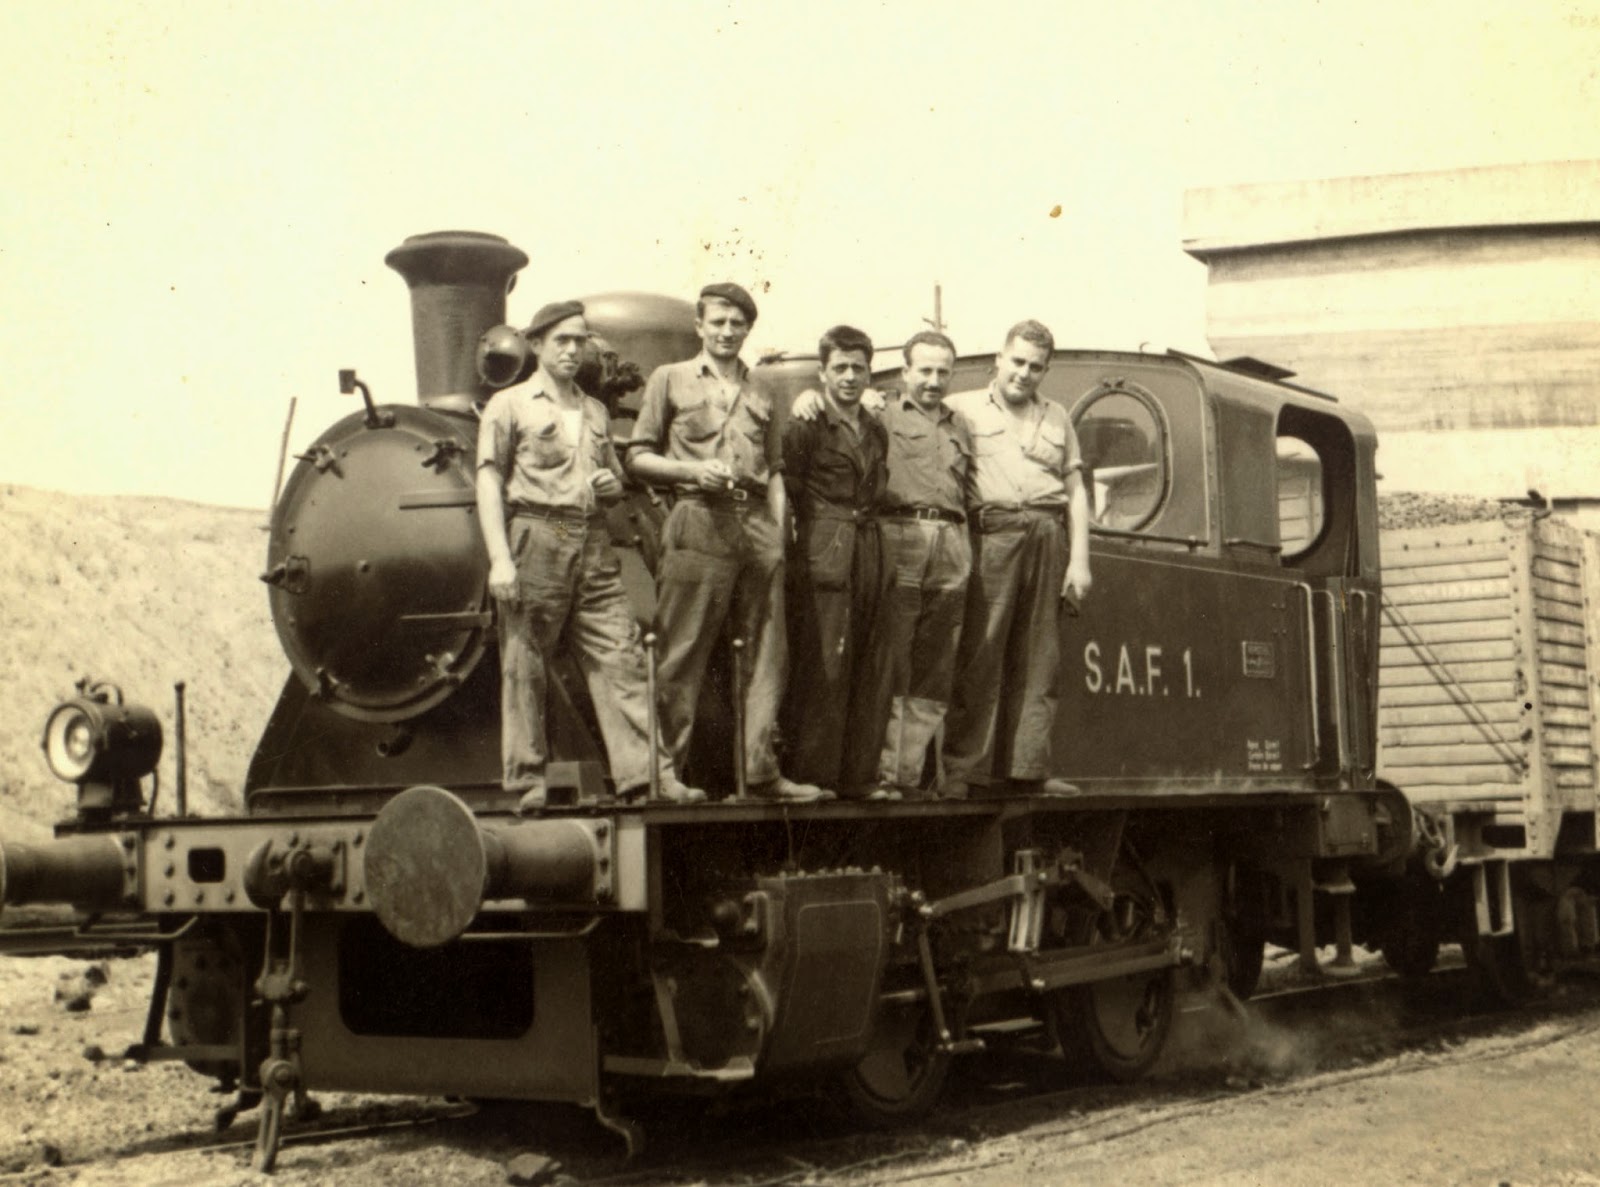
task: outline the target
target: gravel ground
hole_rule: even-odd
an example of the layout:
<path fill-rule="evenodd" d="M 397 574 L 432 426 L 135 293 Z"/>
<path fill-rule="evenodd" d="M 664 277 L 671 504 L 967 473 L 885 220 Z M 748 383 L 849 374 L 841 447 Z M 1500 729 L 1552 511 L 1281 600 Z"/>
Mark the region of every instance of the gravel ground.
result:
<path fill-rule="evenodd" d="M 1311 1184 L 1338 1182 L 1600 1184 L 1600 1121 L 1585 1103 L 1600 1094 L 1600 1007 L 1583 998 L 1530 1017 L 1490 1019 L 1425 1040 L 1403 1039 L 1392 1009 L 1342 1007 L 1290 1023 L 1255 1020 L 1241 1033 L 1218 1012 L 1188 1014 L 1164 1075 L 1138 1087 L 1067 1087 L 1058 1062 L 1026 1050 L 988 1060 L 981 1078 L 957 1076 L 949 1105 L 919 1128 L 892 1135 L 851 1134 L 826 1112 L 794 1105 L 729 1113 L 706 1109 L 656 1122 L 651 1153 L 641 1165 L 624 1166 L 618 1143 L 580 1112 L 508 1107 L 416 1126 L 408 1122 L 449 1113 L 447 1102 L 326 1096 L 328 1118 L 343 1123 L 392 1122 L 383 1132 L 284 1149 L 275 1176 L 258 1176 L 248 1168 L 254 1114 L 234 1123 L 231 1148 L 207 1149 L 217 1097 L 187 1068 L 86 1059 L 87 1048 L 119 1053 L 139 1033 L 154 965 L 148 957 L 105 962 L 110 975 L 85 1012 L 68 1012 L 54 998 L 57 987 L 80 988 L 85 962 L 54 957 L 0 961 L 0 1184 L 276 1184 L 505 1183 L 512 1158 L 527 1153 L 557 1157 L 573 1182 L 622 1184 L 809 1185 L 1130 1183 Z M 1011 1080 L 1044 1085 L 1045 1097 L 1017 1095 Z M 1212 1061 L 1223 1043 L 1231 1053 L 1222 1067 Z"/>

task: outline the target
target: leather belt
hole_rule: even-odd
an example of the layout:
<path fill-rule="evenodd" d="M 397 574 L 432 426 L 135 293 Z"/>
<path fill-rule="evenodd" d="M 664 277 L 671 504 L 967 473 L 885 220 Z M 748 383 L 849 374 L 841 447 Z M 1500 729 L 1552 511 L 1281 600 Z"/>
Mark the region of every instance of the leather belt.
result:
<path fill-rule="evenodd" d="M 676 499 L 695 501 L 715 510 L 756 511 L 765 511 L 768 506 L 764 490 L 757 491 L 744 487 L 736 487 L 722 491 L 709 491 L 701 489 L 683 489 L 676 492 Z"/>
<path fill-rule="evenodd" d="M 965 523 L 966 518 L 963 513 L 936 507 L 935 506 L 897 506 L 883 509 L 880 514 L 886 518 L 941 521 L 959 524 Z"/>
<path fill-rule="evenodd" d="M 876 517 L 875 511 L 869 508 L 864 509 L 820 502 L 811 502 L 803 505 L 799 512 L 802 519 L 813 519 L 859 522 L 873 521 Z"/>
<path fill-rule="evenodd" d="M 521 517 L 566 522 L 581 522 L 602 521 L 606 518 L 604 512 L 598 509 L 590 511 L 575 507 L 540 504 L 516 504 L 509 509 L 512 518 Z"/>

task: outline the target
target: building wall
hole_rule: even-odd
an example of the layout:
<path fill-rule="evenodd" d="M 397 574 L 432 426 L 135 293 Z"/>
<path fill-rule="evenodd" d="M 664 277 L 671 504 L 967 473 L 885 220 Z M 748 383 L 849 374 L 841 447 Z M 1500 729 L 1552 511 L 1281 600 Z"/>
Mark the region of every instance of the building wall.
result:
<path fill-rule="evenodd" d="M 1297 382 L 1329 392 L 1370 416 L 1380 432 L 1380 463 L 1391 489 L 1445 490 L 1495 497 L 1521 496 L 1532 484 L 1557 497 L 1600 497 L 1600 162 L 1561 163 L 1190 191 L 1185 200 L 1184 249 L 1209 265 L 1208 336 L 1218 359 L 1250 355 L 1293 369 Z"/>

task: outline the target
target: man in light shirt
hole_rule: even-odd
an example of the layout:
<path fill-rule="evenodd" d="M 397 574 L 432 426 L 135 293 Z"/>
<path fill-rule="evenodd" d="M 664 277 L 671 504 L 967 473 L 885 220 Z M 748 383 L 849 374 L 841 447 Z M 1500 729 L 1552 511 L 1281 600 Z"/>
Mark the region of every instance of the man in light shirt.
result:
<path fill-rule="evenodd" d="M 476 487 L 480 519 L 490 563 L 489 588 L 497 602 L 502 678 L 503 787 L 520 794 L 519 813 L 536 811 L 546 806 L 548 743 L 545 717 L 551 655 L 565 641 L 575 650 L 591 694 L 617 792 L 625 797 L 643 793 L 650 784 L 649 715 L 645 662 L 638 629 L 628 605 L 601 504 L 621 496 L 621 470 L 610 439 L 606 408 L 574 385 L 589 334 L 581 302 L 563 301 L 542 306 L 525 332 L 539 361 L 529 382 L 497 392 L 485 407 L 479 433 Z M 705 795 L 679 782 L 670 754 L 660 755 L 660 794 L 668 801 L 693 804 Z"/>
<path fill-rule="evenodd" d="M 747 793 L 754 798 L 795 803 L 833 797 L 817 788 L 782 776 L 775 751 L 778 712 L 788 667 L 783 614 L 785 493 L 781 443 L 769 396 L 755 385 L 739 354 L 758 312 L 753 298 L 738 284 L 717 283 L 701 290 L 694 321 L 704 349 L 693 359 L 658 367 L 648 380 L 628 453 L 629 470 L 640 480 L 671 488 L 677 500 L 662 530 L 663 553 L 657 572 L 658 620 L 664 646 L 659 671 L 662 732 L 666 745 L 680 765 L 687 759 L 707 661 L 725 625 L 744 642 L 748 657 L 743 700 Z"/>
<path fill-rule="evenodd" d="M 1054 350 L 1054 338 L 1044 325 L 1028 319 L 1012 327 L 996 360 L 996 376 L 987 389 L 952 396 L 945 402 L 966 424 L 974 450 L 965 483 L 973 565 L 944 750 L 947 795 L 963 795 L 968 789 L 1038 793 L 1068 789 L 1050 776 L 1050 741 L 1056 711 L 1061 601 L 1079 604 L 1091 589 L 1087 500 L 1077 439 L 1064 407 L 1037 394 Z"/>

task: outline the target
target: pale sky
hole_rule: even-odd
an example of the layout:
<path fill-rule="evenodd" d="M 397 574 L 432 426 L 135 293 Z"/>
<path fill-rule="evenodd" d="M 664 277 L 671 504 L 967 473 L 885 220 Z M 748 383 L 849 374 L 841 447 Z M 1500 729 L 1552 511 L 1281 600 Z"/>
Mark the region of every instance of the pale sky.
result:
<path fill-rule="evenodd" d="M 298 449 L 356 403 L 337 394 L 336 369 L 354 365 L 382 402 L 414 399 L 408 293 L 382 256 L 410 233 L 460 228 L 503 234 L 531 256 L 509 305 L 515 323 L 543 301 L 621 288 L 692 295 L 706 281 L 731 278 L 765 292 L 752 346 L 808 349 L 825 326 L 847 320 L 890 342 L 919 327 L 941 282 L 947 323 L 962 349 L 985 350 L 1020 316 L 1044 319 L 1066 346 L 1181 348 L 1204 353 L 1204 268 L 1180 251 L 1182 192 L 1192 187 L 1600 156 L 1600 2 L 1511 5 L 1489 0 L 1212 3 L 680 3 L 40 3 L 0 0 L 0 404 L 10 436 L 0 480 L 76 492 L 144 493 L 248 506 L 266 504 L 289 397 L 300 398 L 293 443 Z"/>

